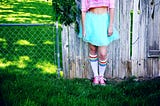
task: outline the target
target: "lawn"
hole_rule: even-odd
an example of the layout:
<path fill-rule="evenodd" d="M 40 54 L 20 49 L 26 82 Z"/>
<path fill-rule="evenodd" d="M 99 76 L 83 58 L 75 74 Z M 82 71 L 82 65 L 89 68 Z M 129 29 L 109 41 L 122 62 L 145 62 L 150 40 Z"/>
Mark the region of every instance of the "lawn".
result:
<path fill-rule="evenodd" d="M 0 28 L 1 32 L 0 33 L 0 69 L 5 69 L 10 68 L 11 71 L 16 71 L 18 70 L 22 72 L 27 72 L 31 70 L 38 70 L 44 72 L 52 73 L 56 73 L 57 68 L 56 65 L 56 55 L 55 36 L 55 28 L 54 30 L 52 26 L 27 26 L 5 26 L 1 27 Z"/>
<path fill-rule="evenodd" d="M 127 80 L 120 83 L 116 83 L 112 81 L 108 81 L 107 86 L 93 86 L 91 85 L 91 81 L 87 79 L 71 79 L 57 78 L 55 74 L 43 73 L 39 71 L 35 70 L 29 71 L 29 69 L 27 73 L 20 72 L 22 71 L 17 72 L 11 71 L 9 67 L 5 69 L 1 69 L 0 74 L 0 105 L 11 106 L 9 105 L 18 106 L 49 106 L 47 105 L 56 106 L 98 106 L 112 106 L 110 105 L 119 106 L 158 106 L 160 102 L 159 103 L 160 97 L 160 78 L 150 80 L 146 81 L 135 81 L 135 80 L 131 78 Z"/>
<path fill-rule="evenodd" d="M 54 18 L 54 14 L 51 0 L 19 0 L 8 1 L 4 0 L 6 1 L 1 1 L 0 10 L 1 15 L 0 16 L 1 20 L 0 21 L 1 26 L 0 27 L 0 69 L 5 69 L 9 67 L 13 71 L 18 71 L 16 70 L 22 71 L 26 73 L 31 70 L 36 70 L 40 71 L 44 73 L 56 73 L 57 68 L 56 63 L 57 65 L 56 52 L 56 29 L 54 25 L 53 25 L 55 21 Z M 5 26 L 4 23 L 7 24 L 13 24 L 9 26 Z M 15 22 L 17 24 L 24 24 L 22 25 L 15 26 Z M 28 23 L 29 24 L 33 24 L 32 26 L 28 26 Z M 59 35 L 61 30 L 62 29 L 59 29 Z M 41 24 L 45 24 L 46 25 L 41 25 Z M 40 24 L 40 26 L 37 25 Z"/>
<path fill-rule="evenodd" d="M 0 23 L 41 23 L 50 24 L 54 23 L 55 19 L 54 14 L 53 16 L 54 12 L 52 6 L 52 1 L 50 0 L 0 0 Z"/>
<path fill-rule="evenodd" d="M 90 79 L 64 79 L 61 72 L 61 78 L 58 78 L 56 72 L 57 68 L 56 53 L 56 47 L 55 43 L 56 35 L 55 27 L 51 25 L 45 25 L 43 26 L 0 26 L 0 106 L 41 106 L 49 106 L 47 105 L 56 106 L 97 106 L 108 106 L 112 105 L 119 106 L 158 106 L 160 103 L 160 78 L 157 78 L 145 81 L 137 81 L 132 78 L 123 81 L 118 83 L 108 79 L 107 86 L 92 86 Z M 54 13 L 51 4 L 51 0 L 0 0 L 0 23 L 7 23 L 40 24 L 53 24 L 55 21 Z"/>

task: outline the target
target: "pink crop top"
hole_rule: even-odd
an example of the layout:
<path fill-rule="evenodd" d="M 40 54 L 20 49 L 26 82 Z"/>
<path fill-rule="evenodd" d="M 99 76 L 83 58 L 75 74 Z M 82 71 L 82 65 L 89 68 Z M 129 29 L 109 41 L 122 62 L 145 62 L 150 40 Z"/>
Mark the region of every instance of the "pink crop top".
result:
<path fill-rule="evenodd" d="M 81 0 L 82 4 L 81 2 L 81 10 L 84 12 L 86 12 L 91 8 L 103 6 L 108 6 L 110 8 L 114 8 L 114 0 Z"/>

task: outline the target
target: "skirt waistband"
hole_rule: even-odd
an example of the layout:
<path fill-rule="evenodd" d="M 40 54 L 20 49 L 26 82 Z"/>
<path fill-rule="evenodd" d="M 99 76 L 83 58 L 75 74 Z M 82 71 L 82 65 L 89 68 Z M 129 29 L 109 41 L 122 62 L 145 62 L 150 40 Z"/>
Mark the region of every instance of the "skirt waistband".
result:
<path fill-rule="evenodd" d="M 94 13 L 90 11 L 89 11 L 85 14 L 89 14 L 98 16 L 109 15 L 109 13 L 108 12 L 100 14 Z"/>

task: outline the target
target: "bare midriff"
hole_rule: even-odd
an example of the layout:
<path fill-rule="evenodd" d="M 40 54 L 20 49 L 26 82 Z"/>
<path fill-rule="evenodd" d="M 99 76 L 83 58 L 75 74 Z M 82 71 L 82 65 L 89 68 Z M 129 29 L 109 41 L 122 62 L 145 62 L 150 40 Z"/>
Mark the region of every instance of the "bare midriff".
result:
<path fill-rule="evenodd" d="M 108 12 L 108 7 L 103 6 L 103 7 L 90 8 L 89 11 L 96 14 L 103 14 Z"/>

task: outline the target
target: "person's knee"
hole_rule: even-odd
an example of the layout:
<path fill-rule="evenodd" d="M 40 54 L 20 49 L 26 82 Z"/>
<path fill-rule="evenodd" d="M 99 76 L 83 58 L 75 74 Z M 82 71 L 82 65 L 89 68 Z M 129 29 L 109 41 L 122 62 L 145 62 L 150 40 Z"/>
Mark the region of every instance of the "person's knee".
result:
<path fill-rule="evenodd" d="M 107 54 L 105 52 L 101 52 L 100 54 L 99 52 L 99 59 L 102 60 L 106 60 Z"/>
<path fill-rule="evenodd" d="M 92 55 L 97 53 L 97 48 L 95 47 L 90 47 L 90 54 L 92 54 Z"/>

